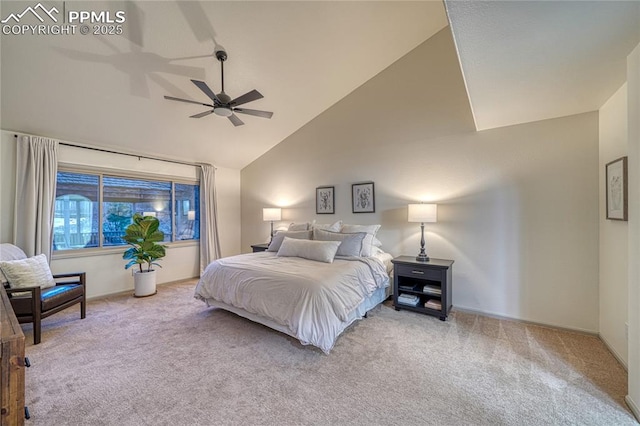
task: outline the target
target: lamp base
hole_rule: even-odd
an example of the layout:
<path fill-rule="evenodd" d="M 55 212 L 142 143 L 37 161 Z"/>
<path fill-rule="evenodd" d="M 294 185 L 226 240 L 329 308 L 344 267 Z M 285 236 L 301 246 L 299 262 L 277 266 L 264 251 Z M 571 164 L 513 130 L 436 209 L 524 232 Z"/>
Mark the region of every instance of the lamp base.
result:
<path fill-rule="evenodd" d="M 422 262 L 426 262 L 430 260 L 430 259 L 425 253 L 421 253 L 416 257 L 416 261 Z"/>

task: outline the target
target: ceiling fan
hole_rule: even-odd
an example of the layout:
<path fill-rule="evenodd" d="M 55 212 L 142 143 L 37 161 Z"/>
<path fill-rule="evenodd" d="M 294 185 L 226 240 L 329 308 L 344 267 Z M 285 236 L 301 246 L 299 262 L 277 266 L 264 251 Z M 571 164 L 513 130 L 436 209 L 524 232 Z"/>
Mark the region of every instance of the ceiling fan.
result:
<path fill-rule="evenodd" d="M 200 118 L 209 115 L 213 113 L 219 116 L 227 117 L 234 126 L 239 126 L 245 123 L 234 114 L 237 113 L 251 115 L 264 118 L 271 118 L 273 114 L 272 112 L 263 111 L 243 108 L 238 108 L 238 106 L 263 98 L 263 95 L 255 89 L 243 95 L 233 99 L 224 92 L 224 70 L 223 66 L 224 62 L 227 58 L 227 53 L 223 50 L 216 50 L 215 55 L 221 65 L 221 80 L 222 91 L 216 95 L 205 82 L 197 80 L 190 80 L 212 100 L 213 104 L 204 103 L 196 101 L 168 96 L 164 96 L 165 99 L 201 105 L 212 109 L 190 116 L 190 118 Z"/>

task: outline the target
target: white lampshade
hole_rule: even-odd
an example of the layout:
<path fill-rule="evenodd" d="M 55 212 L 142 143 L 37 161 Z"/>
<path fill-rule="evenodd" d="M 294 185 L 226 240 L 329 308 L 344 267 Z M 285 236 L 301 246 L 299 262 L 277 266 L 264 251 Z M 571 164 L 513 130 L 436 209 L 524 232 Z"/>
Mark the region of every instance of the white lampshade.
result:
<path fill-rule="evenodd" d="M 194 221 L 196 218 L 196 214 L 195 210 L 189 210 L 187 213 L 187 220 L 192 221 Z"/>
<path fill-rule="evenodd" d="M 421 222 L 419 223 L 437 222 L 437 204 L 408 204 L 408 222 Z"/>
<path fill-rule="evenodd" d="M 281 208 L 263 208 L 263 220 L 266 221 L 277 221 L 281 220 Z"/>
<path fill-rule="evenodd" d="M 151 211 L 149 212 L 143 212 L 143 216 L 149 216 L 156 217 L 157 215 L 155 211 Z"/>

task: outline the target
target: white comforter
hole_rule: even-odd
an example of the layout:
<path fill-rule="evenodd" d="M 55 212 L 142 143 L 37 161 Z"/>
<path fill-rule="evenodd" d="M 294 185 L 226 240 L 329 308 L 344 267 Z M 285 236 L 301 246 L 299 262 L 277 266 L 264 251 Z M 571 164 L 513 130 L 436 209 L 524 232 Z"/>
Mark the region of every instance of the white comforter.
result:
<path fill-rule="evenodd" d="M 328 354 L 339 334 L 356 318 L 352 314 L 364 299 L 378 289 L 389 287 L 389 276 L 382 261 L 374 257 L 336 257 L 333 264 L 318 262 L 295 257 L 278 257 L 272 251 L 234 256 L 217 260 L 209 264 L 196 286 L 195 297 L 206 302 L 214 300 L 239 308 L 256 315 L 267 318 L 285 327 L 304 344 L 313 344 Z"/>

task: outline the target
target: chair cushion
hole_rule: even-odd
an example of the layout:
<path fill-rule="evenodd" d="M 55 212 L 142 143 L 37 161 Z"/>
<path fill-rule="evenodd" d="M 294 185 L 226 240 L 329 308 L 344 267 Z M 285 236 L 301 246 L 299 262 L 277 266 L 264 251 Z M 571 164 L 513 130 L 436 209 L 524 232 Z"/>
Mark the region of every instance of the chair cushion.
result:
<path fill-rule="evenodd" d="M 82 297 L 84 289 L 83 289 L 82 285 L 76 284 L 65 284 L 41 290 L 41 308 L 42 312 L 46 312 L 46 311 L 59 306 L 78 297 Z"/>
<path fill-rule="evenodd" d="M 6 261 L 26 259 L 27 257 L 25 253 L 18 247 L 12 244 L 6 243 L 2 243 L 0 246 L 0 261 Z M 4 284 L 8 281 L 0 268 L 0 283 Z"/>

